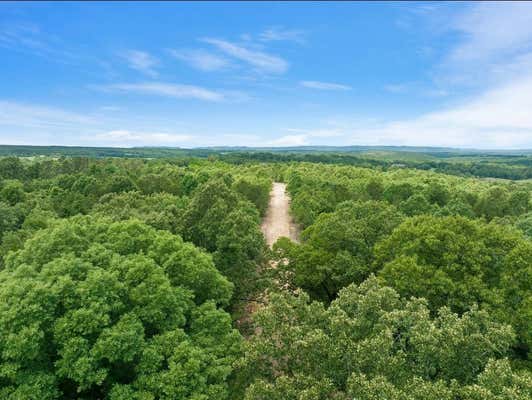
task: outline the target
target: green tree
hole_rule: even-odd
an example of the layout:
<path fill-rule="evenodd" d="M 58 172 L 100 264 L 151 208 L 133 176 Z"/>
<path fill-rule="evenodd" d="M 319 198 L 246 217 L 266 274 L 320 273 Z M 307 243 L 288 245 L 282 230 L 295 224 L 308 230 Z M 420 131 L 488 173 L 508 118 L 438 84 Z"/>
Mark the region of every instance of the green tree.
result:
<path fill-rule="evenodd" d="M 216 266 L 236 285 L 234 302 L 251 292 L 257 286 L 256 271 L 263 259 L 264 240 L 259 228 L 260 218 L 256 207 L 233 190 L 231 186 L 231 180 L 226 177 L 215 177 L 199 187 L 190 201 L 189 205 L 183 216 L 183 223 L 185 238 L 213 253 Z"/>
<path fill-rule="evenodd" d="M 330 302 L 341 288 L 353 282 L 360 283 L 368 277 L 372 271 L 373 255 L 373 247 L 381 239 L 390 234 L 395 227 L 402 221 L 403 215 L 393 206 L 384 202 L 375 201 L 359 202 L 348 201 L 340 204 L 334 212 L 321 214 L 313 225 L 307 228 L 302 234 L 302 244 L 291 248 L 288 255 L 289 262 L 288 269 L 294 272 L 294 282 L 296 286 L 301 287 L 310 292 L 315 297 Z"/>
<path fill-rule="evenodd" d="M 55 213 L 36 207 L 31 210 L 24 218 L 19 216 L 15 218 L 16 223 L 12 229 L 6 231 L 4 235 L 0 232 L 1 245 L 0 246 L 0 257 L 5 257 L 9 251 L 13 251 L 21 249 L 23 246 L 25 241 L 37 231 L 50 226 L 55 221 L 56 215 Z M 1 222 L 2 206 L 0 202 L 0 220 Z M 3 264 L 0 258 L 0 265 Z M 23 219 L 23 224 L 19 223 Z M 12 212 L 16 213 L 15 211 L 11 210 Z"/>
<path fill-rule="evenodd" d="M 245 179 L 241 178 L 234 183 L 234 189 L 243 196 L 255 205 L 259 211 L 261 215 L 264 215 L 268 205 L 269 201 L 269 195 L 271 187 L 271 180 L 255 180 Z"/>
<path fill-rule="evenodd" d="M 105 191 L 108 192 L 112 192 L 117 193 L 138 190 L 137 186 L 135 184 L 129 176 L 117 174 L 118 175 L 112 175 L 106 184 L 107 185 Z"/>
<path fill-rule="evenodd" d="M 23 164 L 21 160 L 17 157 L 4 157 L 0 159 L 0 178 L 7 179 L 23 179 L 25 175 L 25 169 Z"/>
<path fill-rule="evenodd" d="M 493 186 L 480 196 L 476 205 L 476 210 L 478 214 L 487 217 L 490 221 L 492 218 L 504 216 L 507 213 L 509 205 L 509 192 L 505 187 L 499 186 Z"/>
<path fill-rule="evenodd" d="M 485 311 L 473 309 L 460 316 L 443 307 L 432 317 L 424 299 L 402 299 L 393 289 L 381 286 L 372 278 L 359 286 L 351 285 L 341 290 L 337 299 L 326 309 L 322 303 L 311 302 L 306 294 L 301 292 L 296 295 L 275 295 L 270 298 L 269 305 L 255 314 L 258 331 L 247 343 L 245 357 L 239 364 L 240 380 L 251 384 L 245 389 L 247 400 L 265 399 L 352 399 L 371 400 L 390 399 L 419 400 L 462 399 L 464 394 L 484 393 L 488 399 L 498 399 L 499 393 L 511 392 L 513 397 L 500 397 L 505 399 L 526 400 L 532 393 L 532 377 L 529 372 L 514 373 L 504 358 L 508 354 L 513 335 L 511 327 L 493 322 Z M 506 379 L 501 379 L 494 373 L 497 369 L 503 371 Z"/>
<path fill-rule="evenodd" d="M 523 359 L 528 353 L 530 354 L 532 347 L 532 241 L 519 241 L 515 247 L 505 256 L 503 264 L 503 273 L 501 278 L 500 287 L 504 295 L 504 304 L 494 309 L 495 316 L 512 324 L 520 339 L 518 350 Z"/>
<path fill-rule="evenodd" d="M 3 186 L 0 192 L 0 198 L 12 206 L 16 204 L 24 201 L 26 195 L 24 189 L 22 182 L 15 180 L 9 181 L 3 181 Z"/>
<path fill-rule="evenodd" d="M 476 214 L 471 205 L 463 195 L 457 195 L 449 200 L 446 205 L 436 212 L 435 214 L 442 215 L 460 215 L 465 217 L 474 218 Z"/>
<path fill-rule="evenodd" d="M 238 298 L 248 294 L 256 288 L 258 276 L 257 271 L 259 265 L 263 257 L 265 245 L 264 238 L 259 228 L 259 219 L 257 211 L 253 208 L 248 208 L 240 207 L 229 213 L 223 221 L 216 242 L 216 250 L 213 256 L 217 267 L 229 280 L 235 284 L 235 294 Z"/>
<path fill-rule="evenodd" d="M 176 195 L 180 195 L 181 193 L 180 182 L 178 178 L 169 174 L 163 173 L 156 174 L 152 173 L 146 173 L 148 174 L 143 174 L 137 179 L 137 184 L 141 192 L 145 194 L 151 194 L 160 193 L 164 192 Z"/>
<path fill-rule="evenodd" d="M 324 192 L 319 191 L 305 190 L 301 190 L 292 198 L 291 211 L 296 221 L 304 227 L 307 227 L 311 225 L 321 213 L 334 211 L 334 205 Z"/>
<path fill-rule="evenodd" d="M 516 190 L 511 193 L 508 200 L 508 205 L 510 213 L 514 215 L 520 215 L 526 213 L 531 210 L 530 201 L 531 195 L 529 190 Z"/>
<path fill-rule="evenodd" d="M 518 232 L 507 227 L 459 217 L 418 216 L 407 220 L 394 230 L 392 234 L 375 247 L 377 274 L 386 284 L 392 286 L 403 296 L 425 297 L 434 311 L 443 306 L 448 306 L 455 312 L 465 312 L 474 304 L 478 304 L 492 312 L 495 317 L 502 321 L 514 323 L 516 313 L 525 313 L 524 320 L 529 313 L 529 290 L 522 287 L 517 296 L 508 291 L 511 281 L 518 282 L 528 279 L 532 253 L 532 248 L 526 245 L 524 239 Z M 526 336 L 523 329 L 514 324 L 519 335 L 520 345 L 527 348 L 532 344 Z"/>
<path fill-rule="evenodd" d="M 49 192 L 49 198 L 52 204 L 53 210 L 61 217 L 67 217 L 79 214 L 86 214 L 90 210 L 92 202 L 90 198 L 78 192 L 56 186 L 53 186 Z"/>
<path fill-rule="evenodd" d="M 7 256 L 5 269 L 0 272 L 0 378 L 0 397 L 7 400 L 76 398 L 121 400 L 130 399 L 228 399 L 227 378 L 239 353 L 240 336 L 231 326 L 231 317 L 216 304 L 227 304 L 231 295 L 231 285 L 215 268 L 209 256 L 170 233 L 156 230 L 137 221 L 113 222 L 107 219 L 91 217 L 78 217 L 58 222 L 52 227 L 39 231 L 25 243 L 24 248 Z"/>
<path fill-rule="evenodd" d="M 383 193 L 384 191 L 384 187 L 382 179 L 378 178 L 372 178 L 367 182 L 366 186 L 366 190 L 368 194 L 370 199 L 375 200 L 382 200 Z"/>
<path fill-rule="evenodd" d="M 231 211 L 235 209 L 239 200 L 238 196 L 223 179 L 217 178 L 209 181 L 197 189 L 189 204 L 188 208 L 183 217 L 184 221 L 184 235 L 186 239 L 212 252 L 216 250 L 216 241 L 222 225 L 225 218 Z"/>
<path fill-rule="evenodd" d="M 0 202 L 0 243 L 3 236 L 6 232 L 11 231 L 17 228 L 19 224 L 19 219 L 17 214 L 14 208 L 3 202 Z"/>
<path fill-rule="evenodd" d="M 397 183 L 392 183 L 387 186 L 383 193 L 384 198 L 389 202 L 395 205 L 397 205 L 401 202 L 406 200 L 416 192 L 416 190 L 413 185 L 407 182 L 401 182 Z"/>
<path fill-rule="evenodd" d="M 517 228 L 518 228 L 524 232 L 524 234 L 530 238 L 532 238 L 532 212 L 523 215 L 519 217 L 516 223 Z"/>
<path fill-rule="evenodd" d="M 431 205 L 425 196 L 421 193 L 417 193 L 405 200 L 400 203 L 399 208 L 405 215 L 412 216 L 427 213 L 431 211 Z"/>
<path fill-rule="evenodd" d="M 431 181 L 427 186 L 425 191 L 427 198 L 430 203 L 434 203 L 442 207 L 449 201 L 450 196 L 450 192 L 447 186 L 443 183 L 439 181 Z"/>
<path fill-rule="evenodd" d="M 160 193 L 149 195 L 143 195 L 136 191 L 131 192 L 119 193 L 109 193 L 102 196 L 92 209 L 92 213 L 109 217 L 116 221 L 134 218 L 138 219 L 157 229 L 167 230 L 173 233 L 182 233 L 183 229 L 183 216 L 187 208 L 187 201 L 184 197 L 179 197 L 166 193 Z"/>

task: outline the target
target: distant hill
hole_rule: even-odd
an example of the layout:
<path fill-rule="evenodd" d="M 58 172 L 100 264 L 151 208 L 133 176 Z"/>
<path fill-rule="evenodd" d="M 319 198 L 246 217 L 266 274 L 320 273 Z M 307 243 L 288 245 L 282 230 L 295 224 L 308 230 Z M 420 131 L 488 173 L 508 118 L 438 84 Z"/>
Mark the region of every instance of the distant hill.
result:
<path fill-rule="evenodd" d="M 88 157 L 95 158 L 130 158 L 187 160 L 191 158 L 211 158 L 235 164 L 255 162 L 307 162 L 346 165 L 365 167 L 398 168 L 404 167 L 436 171 L 455 175 L 517 180 L 532 179 L 532 150 L 484 150 L 428 147 L 392 146 L 347 146 L 343 147 L 327 146 L 271 147 L 258 148 L 254 147 L 210 147 L 187 149 L 167 147 L 138 147 L 128 148 L 94 147 L 44 146 L 18 146 L 0 145 L 0 157 L 14 156 L 30 158 Z"/>
<path fill-rule="evenodd" d="M 360 153 L 376 151 L 393 152 L 409 152 L 433 154 L 433 153 L 444 154 L 450 154 L 455 155 L 460 154 L 477 155 L 481 154 L 500 155 L 532 155 L 532 149 L 500 150 L 466 149 L 461 148 L 443 147 L 409 146 L 303 146 L 281 147 L 257 147 L 235 146 L 216 146 L 212 147 L 201 147 L 197 149 L 220 151 L 224 151 L 275 152 L 327 152 L 350 153 Z"/>
<path fill-rule="evenodd" d="M 23 157 L 38 156 L 52 156 L 57 157 L 66 156 L 117 157 L 163 158 L 181 156 L 208 156 L 214 154 L 232 152 L 244 152 L 255 153 L 259 152 L 278 153 L 351 153 L 366 154 L 376 158 L 391 159 L 395 158 L 404 159 L 404 153 L 425 154 L 440 158 L 471 156 L 532 156 L 532 149 L 508 150 L 496 150 L 466 149 L 442 147 L 390 146 L 306 146 L 284 147 L 256 147 L 234 146 L 201 147 L 189 149 L 174 147 L 133 147 L 129 148 L 105 147 L 57 146 L 33 146 L 11 145 L 0 145 L 0 156 L 19 156 Z"/>

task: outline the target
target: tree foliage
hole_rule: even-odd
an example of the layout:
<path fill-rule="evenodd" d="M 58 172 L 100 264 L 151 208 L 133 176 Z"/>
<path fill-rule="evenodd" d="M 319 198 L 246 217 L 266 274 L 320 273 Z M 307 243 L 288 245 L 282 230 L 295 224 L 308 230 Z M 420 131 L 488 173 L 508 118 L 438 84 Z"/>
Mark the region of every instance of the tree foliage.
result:
<path fill-rule="evenodd" d="M 445 305 L 457 312 L 464 312 L 473 304 L 478 304 L 492 311 L 493 315 L 504 321 L 513 322 L 522 341 L 521 345 L 527 350 L 532 344 L 529 333 L 532 328 L 530 316 L 532 311 L 532 246 L 517 232 L 505 227 L 471 220 L 461 217 L 443 217 L 419 216 L 406 221 L 378 245 L 375 252 L 380 276 L 385 283 L 393 287 L 403 296 L 426 297 L 433 311 Z"/>
<path fill-rule="evenodd" d="M 25 243 L 24 248 L 8 255 L 5 268 L 0 274 L 0 328 L 1 344 L 0 393 L 4 399 L 36 398 L 43 399 L 69 398 L 146 399 L 195 399 L 228 398 L 226 379 L 231 371 L 231 365 L 239 353 L 240 335 L 231 327 L 231 317 L 216 305 L 227 304 L 231 296 L 232 285 L 216 270 L 210 257 L 171 233 L 156 230 L 138 221 L 113 222 L 107 219 L 79 217 L 57 223 L 51 228 L 41 230 Z"/>
<path fill-rule="evenodd" d="M 482 157 L 442 155 L 437 160 L 415 153 L 359 155 L 324 153 L 217 152 L 213 150 L 127 149 L 129 158 L 123 158 L 125 149 L 68 149 L 50 150 L 55 158 L 0 158 L 0 398 L 13 400 L 34 399 L 105 399 L 109 400 L 206 399 L 477 400 L 518 400 L 531 398 L 530 349 L 532 342 L 532 231 L 531 182 L 473 178 L 479 176 L 523 179 L 530 175 L 530 157 Z M 292 197 L 291 213 L 304 230 L 297 244 L 284 237 L 268 251 L 259 227 L 268 203 L 272 180 L 285 181 Z M 233 326 L 243 331 L 246 352 L 242 354 L 243 339 Z M 21 149 L 31 154 L 39 149 Z M 67 151 L 80 157 L 63 156 Z"/>
<path fill-rule="evenodd" d="M 245 380 L 252 383 L 245 391 L 245 399 L 351 399 L 370 400 L 387 398 L 411 400 L 448 399 L 528 399 L 532 394 L 532 376 L 525 372 L 514 372 L 505 358 L 513 339 L 512 327 L 491 322 L 487 312 L 473 309 L 459 317 L 444 306 L 433 317 L 424 299 L 403 299 L 392 289 L 380 286 L 374 277 L 359 286 L 351 285 L 343 289 L 327 309 L 322 303 L 311 302 L 306 294 L 300 292 L 298 296 L 272 296 L 270 304 L 258 313 L 256 319 L 261 331 L 247 343 L 245 356 L 240 365 Z"/>
<path fill-rule="evenodd" d="M 287 249 L 287 256 L 290 261 L 288 268 L 294 272 L 294 285 L 303 288 L 317 298 L 327 301 L 332 301 L 341 288 L 351 283 L 361 283 L 372 273 L 373 255 L 373 248 L 380 239 L 389 235 L 404 217 L 395 207 L 384 202 L 372 201 L 356 202 L 349 201 L 340 204 L 333 213 L 322 213 L 313 224 L 302 233 L 303 244 L 296 246 L 291 246 Z"/>

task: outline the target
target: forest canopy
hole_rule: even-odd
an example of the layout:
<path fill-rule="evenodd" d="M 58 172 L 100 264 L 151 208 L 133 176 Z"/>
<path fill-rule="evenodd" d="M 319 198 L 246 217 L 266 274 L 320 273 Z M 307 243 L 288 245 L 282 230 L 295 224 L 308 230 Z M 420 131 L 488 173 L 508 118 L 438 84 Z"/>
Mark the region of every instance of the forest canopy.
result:
<path fill-rule="evenodd" d="M 526 156 L 430 155 L 438 161 L 411 154 L 370 156 L 356 151 L 340 156 L 334 152 L 184 151 L 133 149 L 129 158 L 120 149 L 111 155 L 100 149 L 65 149 L 90 152 L 80 157 L 50 148 L 52 156 L 0 157 L 0 398 L 9 400 L 58 399 L 156 400 L 185 399 L 396 400 L 527 400 L 532 398 L 532 184 Z M 284 182 L 291 199 L 289 211 L 299 230 L 297 241 L 282 237 L 269 249 L 260 226 L 268 214 L 272 182 Z"/>

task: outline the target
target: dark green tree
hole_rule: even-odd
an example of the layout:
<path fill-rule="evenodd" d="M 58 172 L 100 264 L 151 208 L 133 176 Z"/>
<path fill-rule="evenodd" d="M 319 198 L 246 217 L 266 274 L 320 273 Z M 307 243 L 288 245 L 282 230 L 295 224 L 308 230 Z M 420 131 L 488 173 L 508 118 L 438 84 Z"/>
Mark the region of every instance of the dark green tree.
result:
<path fill-rule="evenodd" d="M 519 313 L 526 321 L 530 312 L 530 288 L 523 283 L 530 277 L 530 265 L 532 265 L 532 249 L 518 232 L 508 227 L 457 217 L 418 216 L 407 220 L 394 230 L 392 234 L 375 247 L 377 274 L 386 284 L 392 286 L 403 296 L 426 297 L 432 310 L 447 306 L 456 312 L 463 313 L 475 303 L 487 309 L 499 320 L 513 324 L 519 336 L 520 346 L 528 349 L 532 343 L 523 326 L 521 317 L 515 317 Z M 521 289 L 513 293 L 507 290 L 514 285 L 509 282 L 521 282 Z M 514 324 L 516 318 L 522 322 Z"/>
<path fill-rule="evenodd" d="M 216 305 L 228 303 L 233 286 L 215 269 L 210 256 L 169 233 L 155 230 L 137 221 L 118 222 L 92 217 L 79 217 L 55 223 L 53 227 L 39 231 L 25 243 L 24 248 L 7 256 L 5 269 L 0 272 L 0 397 L 7 400 L 76 398 L 120 400 L 133 399 L 228 399 L 227 378 L 239 353 L 240 336 L 231 326 L 231 317 Z"/>
<path fill-rule="evenodd" d="M 348 201 L 340 204 L 334 212 L 321 214 L 313 225 L 307 228 L 302 234 L 302 245 L 291 247 L 288 251 L 289 264 L 287 268 L 294 273 L 294 284 L 310 292 L 314 297 L 328 301 L 333 300 L 339 290 L 351 283 L 360 283 L 366 279 L 372 271 L 373 257 L 373 247 L 381 239 L 389 235 L 392 231 L 403 219 L 403 215 L 393 206 L 384 202 L 375 201 L 355 202 Z"/>
<path fill-rule="evenodd" d="M 23 202 L 26 196 L 22 182 L 15 180 L 11 180 L 9 181 L 4 181 L 2 187 L 0 191 L 0 199 L 1 199 L 11 205 L 15 205 L 18 203 Z"/>
<path fill-rule="evenodd" d="M 381 286 L 372 278 L 359 286 L 351 285 L 341 290 L 337 299 L 326 309 L 322 303 L 310 302 L 307 294 L 272 296 L 268 306 L 256 314 L 257 332 L 247 343 L 245 357 L 240 363 L 240 379 L 250 384 L 245 391 L 245 398 L 250 400 L 267 399 L 291 400 L 308 399 L 358 399 L 362 400 L 395 399 L 406 400 L 503 399 L 526 400 L 532 393 L 532 377 L 529 372 L 513 372 L 505 359 L 514 337 L 511 327 L 493 322 L 486 312 L 473 309 L 459 316 L 442 307 L 433 317 L 423 299 L 403 299 L 392 289 Z M 507 397 L 497 397 L 502 393 L 507 393 Z"/>

